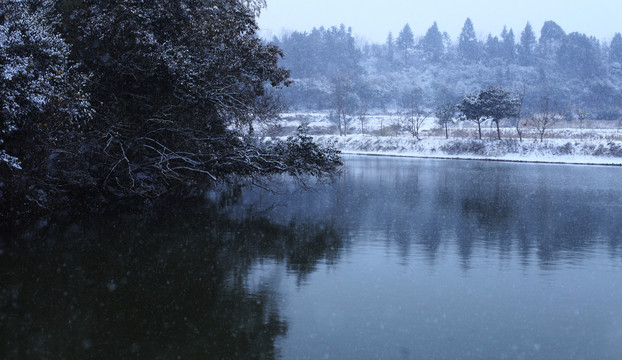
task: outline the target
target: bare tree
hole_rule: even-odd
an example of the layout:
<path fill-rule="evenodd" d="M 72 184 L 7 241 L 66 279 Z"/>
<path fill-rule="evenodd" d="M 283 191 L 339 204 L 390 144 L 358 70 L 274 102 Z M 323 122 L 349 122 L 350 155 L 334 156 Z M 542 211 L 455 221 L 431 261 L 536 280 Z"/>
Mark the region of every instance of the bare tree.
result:
<path fill-rule="evenodd" d="M 393 135 L 397 137 L 402 129 L 402 122 L 400 118 L 398 117 L 393 119 L 392 119 L 390 123 L 389 124 L 389 131 L 392 131 Z"/>
<path fill-rule="evenodd" d="M 360 124 L 361 130 L 361 134 L 364 135 L 365 135 L 365 126 L 364 126 L 367 121 L 366 115 L 367 111 L 367 107 L 365 106 L 360 106 L 358 112 L 358 119 Z"/>
<path fill-rule="evenodd" d="M 580 123 L 580 138 L 582 142 L 583 140 L 583 136 L 584 122 L 588 115 L 589 114 L 585 111 L 581 109 L 578 109 L 576 112 L 577 118 L 579 119 Z"/>
<path fill-rule="evenodd" d="M 543 137 L 547 129 L 548 129 L 562 118 L 561 114 L 557 110 L 557 104 L 554 100 L 553 102 L 548 95 L 544 95 L 541 99 L 540 106 L 540 111 L 532 115 L 529 122 L 538 132 L 541 142 L 543 141 Z"/>
<path fill-rule="evenodd" d="M 519 137 L 519 141 L 522 142 L 523 139 L 522 136 L 523 135 L 521 125 L 525 125 L 521 118 L 523 114 L 522 113 L 522 109 L 524 102 L 526 94 L 526 84 L 522 82 L 516 86 L 514 90 L 516 96 L 515 98 L 517 109 L 516 117 L 514 119 L 514 125 L 517 133 Z"/>
<path fill-rule="evenodd" d="M 404 110 L 402 116 L 403 127 L 410 133 L 420 141 L 421 130 L 426 120 L 430 114 L 423 106 L 423 91 L 419 88 L 415 88 L 403 94 L 400 104 Z"/>
<path fill-rule="evenodd" d="M 354 112 L 360 105 L 360 99 L 353 91 L 353 82 L 350 76 L 344 74 L 333 77 L 332 80 L 333 100 L 336 113 L 336 119 L 340 136 L 341 135 L 346 136 L 348 129 L 349 115 L 354 113 Z"/>
<path fill-rule="evenodd" d="M 446 139 L 448 139 L 448 124 L 452 121 L 456 111 L 456 106 L 450 102 L 442 105 L 436 108 L 435 113 L 439 125 L 444 128 L 445 132 Z"/>

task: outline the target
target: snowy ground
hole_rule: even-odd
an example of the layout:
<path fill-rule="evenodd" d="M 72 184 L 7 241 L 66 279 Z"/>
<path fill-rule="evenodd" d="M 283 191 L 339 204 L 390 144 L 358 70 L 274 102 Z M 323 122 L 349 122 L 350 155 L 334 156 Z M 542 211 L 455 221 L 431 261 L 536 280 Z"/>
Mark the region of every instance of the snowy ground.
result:
<path fill-rule="evenodd" d="M 449 127 L 449 139 L 445 139 L 444 133 L 432 118 L 423 123 L 421 141 L 400 129 L 400 116 L 393 114 L 366 115 L 361 128 L 361 123 L 356 116 L 350 121 L 348 136 L 337 136 L 335 127 L 329 120 L 329 113 L 317 113 L 305 113 L 283 114 L 282 131 L 290 134 L 301 124 L 306 126 L 319 144 L 326 145 L 332 144 L 344 153 L 359 154 L 441 158 L 470 159 L 509 161 L 609 165 L 622 166 L 622 129 L 617 121 L 585 121 L 582 127 L 578 122 L 561 122 L 545 132 L 544 141 L 540 142 L 537 132 L 528 126 L 523 126 L 523 141 L 519 141 L 516 130 L 508 124 L 502 128 L 502 141 L 495 140 L 497 131 L 487 123 L 482 126 L 484 140 L 477 140 L 477 130 L 473 123 L 459 122 Z"/>
<path fill-rule="evenodd" d="M 529 162 L 613 165 L 622 166 L 622 141 L 588 141 L 546 140 L 542 142 L 531 140 L 521 142 L 517 140 L 482 140 L 425 138 L 419 141 L 410 137 L 401 136 L 397 137 L 382 137 L 357 135 L 342 137 L 331 135 L 315 136 L 316 141 L 323 145 L 333 144 L 344 153 L 355 154 L 381 155 L 440 158 L 491 160 Z"/>

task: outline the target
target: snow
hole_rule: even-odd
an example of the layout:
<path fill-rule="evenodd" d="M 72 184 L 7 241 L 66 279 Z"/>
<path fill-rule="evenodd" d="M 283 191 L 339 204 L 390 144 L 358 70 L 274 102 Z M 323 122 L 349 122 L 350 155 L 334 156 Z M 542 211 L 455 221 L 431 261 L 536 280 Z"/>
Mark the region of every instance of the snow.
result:
<path fill-rule="evenodd" d="M 382 137 L 357 135 L 349 136 L 322 135 L 313 137 L 320 145 L 327 146 L 332 144 L 344 154 L 378 155 L 429 158 L 486 160 L 544 163 L 611 165 L 622 166 L 622 155 L 621 157 L 622 142 L 593 141 L 573 142 L 566 140 L 546 140 L 542 142 L 532 140 L 520 142 L 516 140 L 476 140 L 429 138 L 418 141 L 410 137 L 403 136 L 393 137 Z"/>
<path fill-rule="evenodd" d="M 403 131 L 397 131 L 391 126 L 399 123 L 402 118 L 397 112 L 365 114 L 364 135 L 357 115 L 350 118 L 348 136 L 336 136 L 334 126 L 330 121 L 329 112 L 317 112 L 300 112 L 283 114 L 280 125 L 291 129 L 303 124 L 307 127 L 317 143 L 323 146 L 333 145 L 344 154 L 355 154 L 431 158 L 487 160 L 521 162 L 607 165 L 622 166 L 622 132 L 619 128 L 620 124 L 614 121 L 574 123 L 563 122 L 546 131 L 544 141 L 540 142 L 537 131 L 527 126 L 522 128 L 523 141 L 519 140 L 515 129 L 508 124 L 502 124 L 502 141 L 494 140 L 496 132 L 489 122 L 483 124 L 482 129 L 484 140 L 476 140 L 477 129 L 474 124 L 467 122 L 456 122 L 449 127 L 449 139 L 444 138 L 444 132 L 433 117 L 425 120 L 420 141 Z"/>

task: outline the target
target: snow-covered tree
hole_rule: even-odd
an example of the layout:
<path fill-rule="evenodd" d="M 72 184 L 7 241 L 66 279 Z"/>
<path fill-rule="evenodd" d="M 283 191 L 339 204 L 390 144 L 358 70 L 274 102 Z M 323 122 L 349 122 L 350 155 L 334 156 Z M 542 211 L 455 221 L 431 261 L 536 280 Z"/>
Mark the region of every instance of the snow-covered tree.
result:
<path fill-rule="evenodd" d="M 409 133 L 418 140 L 420 140 L 421 131 L 423 126 L 429 115 L 429 113 L 423 105 L 424 93 L 420 87 L 414 87 L 403 92 L 399 100 L 399 104 L 402 109 L 402 127 L 406 129 Z"/>
<path fill-rule="evenodd" d="M 475 32 L 473 24 L 470 18 L 467 18 L 464 24 L 461 32 L 459 38 L 458 47 L 458 51 L 462 58 L 468 62 L 475 62 L 479 60 L 480 56 L 479 49 L 479 44 Z"/>
<path fill-rule="evenodd" d="M 502 44 L 501 46 L 504 59 L 509 63 L 514 63 L 516 56 L 516 49 L 515 38 L 513 30 L 511 29 L 508 31 L 505 26 L 501 34 Z"/>
<path fill-rule="evenodd" d="M 425 35 L 418 44 L 426 59 L 436 62 L 443 56 L 444 52 L 443 36 L 439 30 L 436 22 L 434 22 L 432 26 L 428 29 Z"/>
<path fill-rule="evenodd" d="M 487 119 L 482 116 L 481 108 L 477 94 L 469 93 L 457 104 L 457 108 L 461 113 L 460 120 L 465 121 L 472 121 L 476 123 L 478 127 L 478 135 L 480 140 L 482 139 L 481 124 Z"/>
<path fill-rule="evenodd" d="M 53 8 L 48 2 L 5 0 L 0 3 L 0 148 L 0 167 L 3 163 L 14 169 L 20 169 L 22 161 L 28 156 L 29 167 L 38 166 L 31 145 L 40 148 L 46 144 L 56 147 L 73 140 L 76 133 L 90 117 L 91 113 L 87 96 L 83 89 L 86 78 L 77 71 L 77 67 L 69 61 L 70 48 L 54 29 L 49 17 Z"/>
<path fill-rule="evenodd" d="M 158 195 L 175 187 L 214 181 L 234 174 L 248 176 L 287 172 L 295 166 L 250 136 L 257 121 L 278 116 L 278 107 L 274 106 L 269 89 L 289 85 L 288 72 L 276 63 L 283 53 L 275 46 L 265 44 L 257 35 L 256 8 L 241 0 L 170 1 L 160 0 L 130 0 L 124 1 L 86 0 L 79 2 L 69 2 L 69 14 L 65 24 L 66 37 L 73 42 L 73 56 L 80 59 L 93 75 L 91 84 L 93 100 L 98 105 L 95 131 L 103 140 L 100 144 L 104 188 L 122 194 L 132 193 L 144 196 Z M 336 36 L 348 32 L 343 28 L 328 32 Z"/>
<path fill-rule="evenodd" d="M 410 55 L 414 48 L 415 42 L 414 35 L 408 23 L 403 28 L 400 32 L 396 40 L 396 45 L 397 49 L 402 57 L 405 66 L 407 65 L 410 57 Z"/>
<path fill-rule="evenodd" d="M 502 45 L 499 40 L 498 36 L 492 36 L 490 33 L 484 45 L 484 49 L 485 55 L 489 63 L 492 59 L 502 58 Z"/>
<path fill-rule="evenodd" d="M 390 31 L 389 33 L 385 44 L 386 50 L 385 57 L 388 64 L 388 67 L 390 70 L 393 66 L 394 59 L 395 55 L 395 45 L 392 33 Z"/>
<path fill-rule="evenodd" d="M 520 42 L 518 49 L 518 53 L 519 63 L 522 65 L 531 65 L 535 62 L 536 38 L 533 29 L 528 21 L 521 35 Z"/>
<path fill-rule="evenodd" d="M 616 33 L 612 39 L 610 44 L 609 51 L 609 60 L 610 62 L 622 64 L 622 36 L 620 33 Z"/>
<path fill-rule="evenodd" d="M 581 33 L 573 32 L 568 35 L 563 43 L 560 47 L 557 53 L 557 61 L 563 72 L 571 76 L 585 79 L 599 74 L 602 70 L 602 61 L 599 47 L 586 35 Z"/>
<path fill-rule="evenodd" d="M 540 141 L 542 143 L 545 132 L 554 124 L 559 121 L 562 117 L 558 107 L 558 103 L 554 100 L 548 95 L 543 95 L 540 100 L 540 104 L 539 111 L 533 113 L 529 120 L 529 124 L 534 127 L 537 131 L 540 137 Z"/>
<path fill-rule="evenodd" d="M 540 55 L 546 58 L 553 58 L 563 43 L 566 37 L 566 33 L 558 24 L 553 21 L 546 21 L 541 29 L 538 47 Z"/>
<path fill-rule="evenodd" d="M 499 124 L 501 119 L 517 116 L 519 109 L 518 101 L 510 97 L 510 93 L 497 86 L 490 86 L 476 94 L 468 94 L 458 105 L 458 109 L 462 114 L 463 119 L 473 121 L 478 125 L 479 138 L 481 139 L 481 123 L 486 120 L 490 120 L 496 123 L 498 139 L 501 139 Z"/>
<path fill-rule="evenodd" d="M 499 123 L 501 119 L 517 116 L 519 112 L 519 102 L 511 97 L 509 92 L 497 86 L 490 86 L 479 93 L 477 103 L 480 109 L 480 115 L 489 119 L 496 124 L 498 140 L 501 140 L 501 137 Z"/>
<path fill-rule="evenodd" d="M 448 139 L 448 128 L 449 124 L 453 121 L 453 118 L 455 114 L 456 109 L 456 105 L 450 102 L 448 102 L 438 106 L 435 110 L 435 116 L 436 114 L 438 124 L 443 128 L 445 133 L 446 139 Z"/>

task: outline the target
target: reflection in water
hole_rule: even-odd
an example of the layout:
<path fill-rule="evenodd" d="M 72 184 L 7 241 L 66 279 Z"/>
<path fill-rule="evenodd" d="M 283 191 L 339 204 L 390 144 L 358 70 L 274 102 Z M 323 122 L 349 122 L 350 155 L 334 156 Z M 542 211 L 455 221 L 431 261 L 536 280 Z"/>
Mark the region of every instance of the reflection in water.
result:
<path fill-rule="evenodd" d="M 178 205 L 149 214 L 134 215 L 126 214 L 121 218 L 89 219 L 62 225 L 42 224 L 26 236 L 3 239 L 0 269 L 0 358 L 7 359 L 230 359 L 251 358 L 264 359 L 276 357 L 275 339 L 287 333 L 287 323 L 280 314 L 274 290 L 264 284 L 253 289 L 247 282 L 248 272 L 254 263 L 271 259 L 286 262 L 291 269 L 303 277 L 314 269 L 315 263 L 324 258 L 335 259 L 339 256 L 340 237 L 331 225 L 293 223 L 278 225 L 264 218 L 237 220 L 218 215 L 208 207 L 192 204 Z"/>
<path fill-rule="evenodd" d="M 350 223 L 366 231 L 385 231 L 383 238 L 397 247 L 405 258 L 409 256 L 412 244 L 417 244 L 433 261 L 444 238 L 445 243 L 455 238 L 463 262 L 466 267 L 475 246 L 497 249 L 501 255 L 508 255 L 512 248 L 517 247 L 526 262 L 534 251 L 543 266 L 564 256 L 582 257 L 589 254 L 587 250 L 596 243 L 605 241 L 610 244 L 612 256 L 618 255 L 622 237 L 622 196 L 619 190 L 622 183 L 618 168 L 614 168 L 452 161 L 396 159 L 350 159 L 347 176 L 335 191 L 350 199 L 346 212 Z"/>
<path fill-rule="evenodd" d="M 526 358 L 535 359 L 622 358 L 622 275 L 622 179 L 617 168 L 354 157 L 348 157 L 345 174 L 335 183 L 295 192 L 286 181 L 283 192 L 233 189 L 227 196 L 203 203 L 168 204 L 150 212 L 64 222 L 42 221 L 25 234 L 0 237 L 0 359 L 108 359 L 129 358 L 146 359 L 333 358 L 344 359 L 375 358 Z"/>

